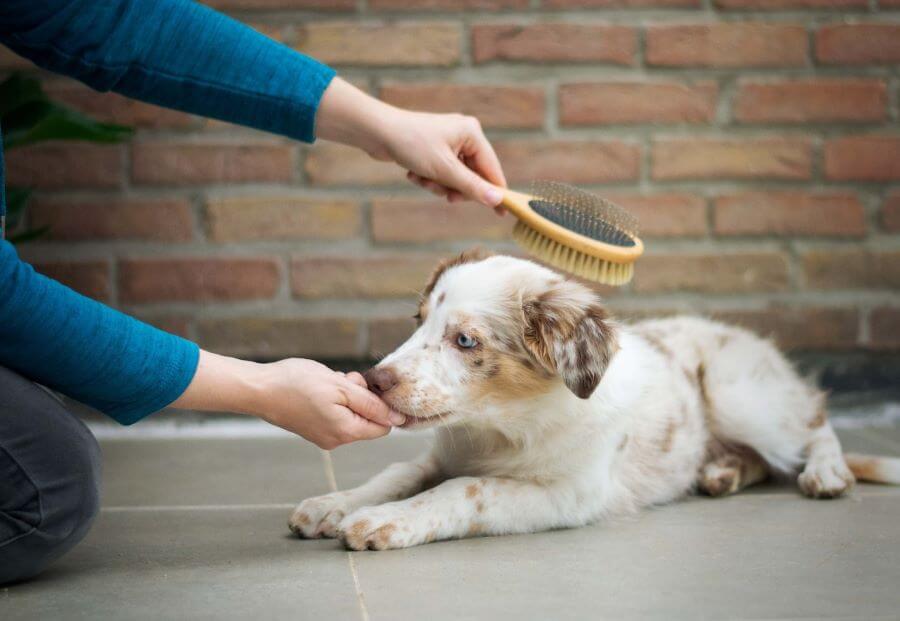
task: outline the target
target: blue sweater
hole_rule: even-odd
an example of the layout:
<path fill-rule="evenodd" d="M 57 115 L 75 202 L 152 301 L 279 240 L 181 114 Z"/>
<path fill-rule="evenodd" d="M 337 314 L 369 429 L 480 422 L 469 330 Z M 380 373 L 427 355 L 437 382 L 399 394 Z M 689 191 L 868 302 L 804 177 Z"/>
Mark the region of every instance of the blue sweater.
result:
<path fill-rule="evenodd" d="M 335 73 L 331 69 L 280 44 L 223 15 L 188 0 L 3 0 L 0 4 L 0 42 L 43 68 L 71 76 L 102 92 L 110 90 L 148 102 L 273 132 L 311 143 L 319 99 Z M 188 386 L 196 370 L 199 350 L 195 344 L 154 328 L 85 297 L 39 274 L 19 259 L 12 244 L 0 240 L 0 364 L 100 410 L 126 425 L 134 422 L 176 400 Z M 0 214 L 3 208 L 3 160 L 0 146 Z"/>

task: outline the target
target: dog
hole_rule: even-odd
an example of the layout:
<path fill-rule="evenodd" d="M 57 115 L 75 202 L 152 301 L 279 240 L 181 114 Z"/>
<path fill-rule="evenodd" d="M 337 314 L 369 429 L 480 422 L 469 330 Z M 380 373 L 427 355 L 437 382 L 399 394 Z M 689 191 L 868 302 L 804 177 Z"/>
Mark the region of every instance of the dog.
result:
<path fill-rule="evenodd" d="M 857 478 L 900 484 L 900 459 L 845 455 L 828 420 L 824 394 L 803 380 L 773 344 L 741 328 L 696 317 L 666 318 L 625 325 L 611 318 L 595 291 L 526 259 L 470 251 L 438 266 L 423 291 L 417 316 L 418 328 L 406 342 L 364 375 L 371 390 L 407 418 L 405 429 L 437 428 L 433 450 L 411 462 L 394 464 L 360 487 L 304 500 L 290 516 L 289 528 L 302 538 L 337 537 L 351 550 L 404 548 L 439 540 L 576 527 L 701 492 L 714 497 L 732 494 L 775 473 L 796 475 L 800 490 L 811 498 L 834 498 L 848 493 Z"/>

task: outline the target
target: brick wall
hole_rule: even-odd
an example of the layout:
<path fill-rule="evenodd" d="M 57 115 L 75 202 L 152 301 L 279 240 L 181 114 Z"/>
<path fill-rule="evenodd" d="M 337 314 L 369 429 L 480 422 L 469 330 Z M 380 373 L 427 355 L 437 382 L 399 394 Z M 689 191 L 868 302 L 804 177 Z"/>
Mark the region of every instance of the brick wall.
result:
<path fill-rule="evenodd" d="M 715 314 L 773 334 L 789 349 L 868 359 L 900 350 L 900 110 L 900 3 L 895 0 L 467 0 L 216 0 L 211 2 L 274 38 L 332 64 L 352 82 L 396 104 L 434 111 L 461 111 L 478 115 L 493 140 L 512 184 L 525 187 L 534 177 L 572 182 L 612 198 L 639 215 L 648 250 L 630 287 L 606 292 L 611 307 L 629 316 L 684 310 Z M 57 98 L 94 115 L 140 128 L 131 144 L 111 146 L 45 145 L 8 155 L 9 182 L 39 187 L 31 212 L 33 223 L 53 225 L 51 237 L 21 249 L 40 269 L 84 292 L 219 352 L 259 358 L 298 355 L 331 359 L 367 359 L 389 350 L 410 331 L 414 294 L 437 258 L 478 243 L 508 250 L 510 223 L 474 205 L 444 206 L 406 183 L 401 170 L 344 147 L 323 143 L 312 147 L 91 91 L 63 79 L 47 77 L 46 86 Z M 0 59 L 5 69 L 28 66 L 5 52 Z"/>

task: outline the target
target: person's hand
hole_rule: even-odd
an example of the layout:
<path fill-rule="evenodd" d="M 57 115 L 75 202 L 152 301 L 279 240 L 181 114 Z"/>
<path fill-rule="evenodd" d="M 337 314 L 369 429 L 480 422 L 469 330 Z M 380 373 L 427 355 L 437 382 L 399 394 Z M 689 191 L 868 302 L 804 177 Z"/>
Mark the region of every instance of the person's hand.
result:
<path fill-rule="evenodd" d="M 506 187 L 506 181 L 498 159 L 491 145 L 485 136 L 476 118 L 457 114 L 436 114 L 408 111 L 385 104 L 367 95 L 339 78 L 335 78 L 323 95 L 316 122 L 316 130 L 319 137 L 334 140 L 362 148 L 376 159 L 394 161 L 408 170 L 408 178 L 415 183 L 452 202 L 471 199 L 496 208 L 503 197 L 498 187 Z"/>
<path fill-rule="evenodd" d="M 172 406 L 185 409 L 229 411 L 254 415 L 305 438 L 323 449 L 329 449 L 358 440 L 376 438 L 388 434 L 392 425 L 399 425 L 406 421 L 403 415 L 393 411 L 367 388 L 364 378 L 358 373 L 342 374 L 314 361 L 301 359 L 289 359 L 267 364 L 258 364 L 201 351 L 197 372 L 187 390 Z"/>
<path fill-rule="evenodd" d="M 344 375 L 312 360 L 289 359 L 265 365 L 261 382 L 265 393 L 255 407 L 259 415 L 269 422 L 303 437 L 325 450 L 358 440 L 378 438 L 389 433 L 391 426 L 405 423 L 405 416 L 393 411 L 367 388 L 365 379 L 358 373 Z"/>

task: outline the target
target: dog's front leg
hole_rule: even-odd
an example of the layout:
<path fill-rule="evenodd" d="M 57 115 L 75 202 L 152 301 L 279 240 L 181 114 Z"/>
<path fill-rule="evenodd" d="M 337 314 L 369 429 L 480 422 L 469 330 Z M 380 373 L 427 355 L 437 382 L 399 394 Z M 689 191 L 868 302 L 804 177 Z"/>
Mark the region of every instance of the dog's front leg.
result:
<path fill-rule="evenodd" d="M 338 525 L 345 516 L 362 507 L 377 505 L 409 497 L 440 481 L 440 470 L 436 460 L 429 452 L 412 461 L 395 463 L 359 487 L 307 499 L 296 508 L 289 521 L 289 527 L 295 533 L 303 538 L 334 537 L 338 535 Z"/>
<path fill-rule="evenodd" d="M 437 540 L 469 537 L 483 534 L 488 535 L 533 532 L 588 521 L 579 514 L 587 512 L 587 506 L 578 510 L 573 503 L 573 495 L 560 488 L 496 477 L 463 477 L 448 480 L 433 488 L 406 500 L 361 509 L 345 517 L 339 526 L 340 536 L 348 548 L 356 550 L 373 549 L 378 550 L 408 547 Z"/>

